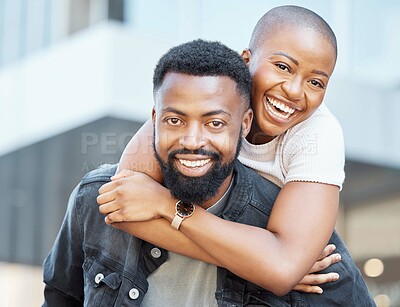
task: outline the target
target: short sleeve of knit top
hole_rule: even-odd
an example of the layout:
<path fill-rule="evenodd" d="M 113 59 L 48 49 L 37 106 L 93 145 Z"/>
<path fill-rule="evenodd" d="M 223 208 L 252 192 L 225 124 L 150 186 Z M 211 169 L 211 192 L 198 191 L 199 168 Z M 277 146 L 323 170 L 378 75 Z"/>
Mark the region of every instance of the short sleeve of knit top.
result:
<path fill-rule="evenodd" d="M 243 164 L 258 171 L 262 176 L 270 180 L 281 187 L 286 183 L 292 181 L 300 181 L 313 182 L 336 185 L 341 189 L 345 177 L 344 170 L 345 158 L 343 132 L 341 126 L 337 120 L 323 103 L 314 113 L 311 117 L 289 129 L 283 134 L 277 137 L 268 143 L 260 145 L 254 145 L 244 140 L 239 159 Z"/>

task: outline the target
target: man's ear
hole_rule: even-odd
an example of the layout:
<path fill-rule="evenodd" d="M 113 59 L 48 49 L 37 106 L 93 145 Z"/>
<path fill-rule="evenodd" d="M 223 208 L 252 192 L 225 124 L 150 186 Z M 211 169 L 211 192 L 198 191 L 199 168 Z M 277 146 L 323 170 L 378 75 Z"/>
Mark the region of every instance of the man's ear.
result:
<path fill-rule="evenodd" d="M 242 136 L 243 138 L 246 137 L 250 130 L 252 125 L 253 115 L 253 111 L 250 107 L 244 114 L 243 116 L 242 125 Z"/>
<path fill-rule="evenodd" d="M 242 51 L 241 55 L 244 61 L 247 65 L 249 64 L 252 54 L 251 55 L 251 50 L 248 48 L 247 48 Z"/>

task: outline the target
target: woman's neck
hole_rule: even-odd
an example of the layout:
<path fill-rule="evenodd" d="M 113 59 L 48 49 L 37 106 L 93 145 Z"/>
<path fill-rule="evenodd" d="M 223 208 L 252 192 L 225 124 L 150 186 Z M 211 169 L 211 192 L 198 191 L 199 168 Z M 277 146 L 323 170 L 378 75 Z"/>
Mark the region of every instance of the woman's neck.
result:
<path fill-rule="evenodd" d="M 249 133 L 246 137 L 246 139 L 250 144 L 259 145 L 267 143 L 273 140 L 276 136 L 272 136 L 268 135 L 261 131 L 261 130 L 257 124 L 256 125 L 255 120 L 253 120 L 252 126 L 250 131 Z"/>

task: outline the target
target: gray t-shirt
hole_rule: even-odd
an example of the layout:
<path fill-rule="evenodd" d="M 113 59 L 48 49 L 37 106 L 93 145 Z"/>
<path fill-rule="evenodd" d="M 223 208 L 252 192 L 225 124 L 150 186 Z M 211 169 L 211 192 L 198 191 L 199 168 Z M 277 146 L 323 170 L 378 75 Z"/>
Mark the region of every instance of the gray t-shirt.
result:
<path fill-rule="evenodd" d="M 150 275 L 147 279 L 149 286 L 148 292 L 146 294 L 141 305 L 145 307 L 163 306 L 180 307 L 186 306 L 190 307 L 197 306 L 217 306 L 217 302 L 215 297 L 217 274 L 217 267 L 213 265 L 168 251 L 169 259 Z M 207 209 L 212 214 L 217 215 L 222 212 L 226 204 L 232 184 L 233 179 L 230 186 L 226 192 L 217 203 Z"/>

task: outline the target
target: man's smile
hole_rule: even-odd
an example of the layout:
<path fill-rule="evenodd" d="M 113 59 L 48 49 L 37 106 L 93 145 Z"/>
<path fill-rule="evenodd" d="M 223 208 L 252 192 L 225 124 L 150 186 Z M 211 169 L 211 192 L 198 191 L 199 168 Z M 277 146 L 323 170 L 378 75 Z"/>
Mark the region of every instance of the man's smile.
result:
<path fill-rule="evenodd" d="M 190 160 L 178 159 L 181 164 L 187 167 L 193 168 L 200 167 L 201 167 L 208 163 L 211 159 L 207 158 L 209 159 L 199 160 L 192 161 Z"/>
<path fill-rule="evenodd" d="M 209 171 L 213 164 L 211 158 L 206 156 L 200 155 L 182 155 L 180 154 L 174 157 L 176 167 L 181 174 L 190 177 L 197 177 L 205 175 Z"/>

